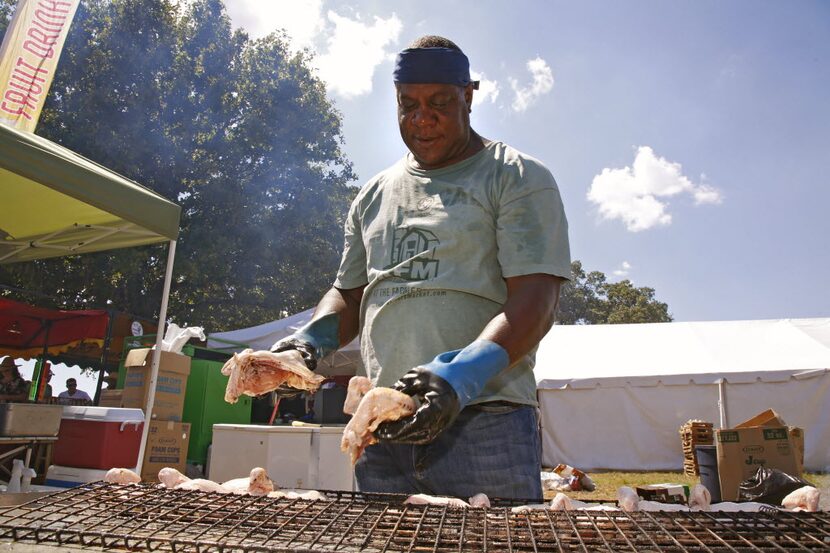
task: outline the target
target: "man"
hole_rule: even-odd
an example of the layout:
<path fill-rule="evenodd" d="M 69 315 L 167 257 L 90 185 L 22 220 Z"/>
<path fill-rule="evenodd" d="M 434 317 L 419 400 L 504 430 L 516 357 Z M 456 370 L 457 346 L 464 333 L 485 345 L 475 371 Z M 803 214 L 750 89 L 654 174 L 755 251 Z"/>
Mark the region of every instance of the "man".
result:
<path fill-rule="evenodd" d="M 440 494 L 466 498 L 480 492 L 499 497 L 541 500 L 540 453 L 533 370 L 535 347 L 553 323 L 561 282 L 571 274 L 567 224 L 556 183 L 543 164 L 500 142 L 484 139 L 470 127 L 469 116 L 477 83 L 470 80 L 468 59 L 454 43 L 442 37 L 423 37 L 399 54 L 394 75 L 400 133 L 410 154 L 369 181 L 354 200 L 345 225 L 345 247 L 335 283 L 319 303 L 312 321 L 292 336 L 274 344 L 273 351 L 298 350 L 312 370 L 319 359 L 351 341 L 360 332 L 362 357 L 368 374 L 377 386 L 391 386 L 422 401 L 414 416 L 379 426 L 375 434 L 381 443 L 368 447 L 354 469 L 361 491 Z"/>
<path fill-rule="evenodd" d="M 77 389 L 77 383 L 75 378 L 68 378 L 66 381 L 67 390 L 60 393 L 58 397 L 59 399 L 59 403 L 66 404 L 74 404 L 84 402 L 91 402 L 91 398 L 85 391 Z"/>

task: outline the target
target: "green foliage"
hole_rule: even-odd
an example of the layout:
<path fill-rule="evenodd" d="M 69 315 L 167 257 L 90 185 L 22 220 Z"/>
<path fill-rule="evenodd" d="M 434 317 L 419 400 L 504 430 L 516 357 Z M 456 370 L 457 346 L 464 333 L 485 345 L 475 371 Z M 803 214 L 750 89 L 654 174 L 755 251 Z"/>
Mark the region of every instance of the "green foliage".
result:
<path fill-rule="evenodd" d="M 291 53 L 285 35 L 275 34 L 253 41 L 244 32 L 233 31 L 221 0 L 200 0 L 184 5 L 168 0 L 83 0 L 73 22 L 37 132 L 179 203 L 183 211 L 169 307 L 170 318 L 179 324 L 202 325 L 210 332 L 258 324 L 312 306 L 332 283 L 342 245 L 342 222 L 355 190 L 348 183 L 356 178 L 342 150 L 341 116 L 326 98 L 324 85 L 310 72 L 308 52 Z M 158 316 L 167 247 L 153 246 L 0 267 L 0 282 L 51 295 L 68 308 L 108 306 L 147 317 Z M 0 25 L 6 26 L 2 16 L 12 0 L 0 0 Z"/>
<path fill-rule="evenodd" d="M 673 320 L 669 313 L 667 304 L 657 301 L 654 296 L 655 290 L 648 287 L 635 288 L 629 280 L 612 283 L 607 282 L 605 274 L 598 271 L 586 272 L 583 268 L 579 260 L 571 262 L 571 280 L 562 287 L 559 310 L 557 317 L 557 324 L 612 324 L 658 322 L 669 322 Z"/>

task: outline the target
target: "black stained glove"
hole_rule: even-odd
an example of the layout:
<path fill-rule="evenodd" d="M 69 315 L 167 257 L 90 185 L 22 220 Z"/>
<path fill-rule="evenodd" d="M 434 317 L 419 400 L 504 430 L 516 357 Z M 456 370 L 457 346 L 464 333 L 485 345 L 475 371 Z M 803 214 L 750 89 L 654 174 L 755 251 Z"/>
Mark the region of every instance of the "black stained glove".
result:
<path fill-rule="evenodd" d="M 271 351 L 275 353 L 290 350 L 297 350 L 301 355 L 304 362 L 309 370 L 315 371 L 317 364 L 317 359 L 315 349 L 311 344 L 305 341 L 294 338 L 285 338 L 272 346 Z M 295 397 L 305 392 L 305 390 L 301 390 L 287 385 L 282 385 L 273 391 L 278 398 L 285 398 L 287 399 Z"/>
<path fill-rule="evenodd" d="M 397 421 L 382 423 L 373 434 L 378 439 L 392 442 L 418 444 L 426 444 L 432 441 L 455 420 L 462 408 L 456 391 L 445 379 L 424 367 L 417 367 L 407 372 L 392 388 L 411 396 L 420 398 L 422 403 L 414 415 Z"/>

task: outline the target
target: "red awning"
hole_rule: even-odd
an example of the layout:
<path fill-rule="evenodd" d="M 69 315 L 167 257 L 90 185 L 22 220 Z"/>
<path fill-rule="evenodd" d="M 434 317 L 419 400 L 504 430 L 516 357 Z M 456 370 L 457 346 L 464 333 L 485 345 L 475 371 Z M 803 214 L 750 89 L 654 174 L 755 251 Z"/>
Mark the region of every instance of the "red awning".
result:
<path fill-rule="evenodd" d="M 29 358 L 40 355 L 46 348 L 49 353 L 56 354 L 85 342 L 91 342 L 100 347 L 106 335 L 109 316 L 106 310 L 89 310 L 69 311 L 48 309 L 0 298 L 0 350 L 5 354 L 23 358 Z"/>

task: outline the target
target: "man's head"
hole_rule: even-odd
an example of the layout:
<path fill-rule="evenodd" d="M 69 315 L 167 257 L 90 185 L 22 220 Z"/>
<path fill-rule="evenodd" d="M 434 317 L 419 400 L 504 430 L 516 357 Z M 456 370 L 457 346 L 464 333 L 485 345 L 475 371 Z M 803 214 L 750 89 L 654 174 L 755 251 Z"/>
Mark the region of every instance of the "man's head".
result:
<path fill-rule="evenodd" d="M 422 169 L 436 169 L 456 163 L 471 155 L 471 139 L 473 135 L 469 120 L 474 90 L 479 82 L 470 80 L 469 61 L 458 46 L 446 38 L 435 36 L 426 36 L 418 39 L 398 55 L 394 75 L 398 109 L 399 129 L 404 142 Z"/>
<path fill-rule="evenodd" d="M 76 379 L 72 378 L 68 378 L 66 381 L 66 386 L 69 391 L 73 391 L 77 388 L 77 384 Z"/>

